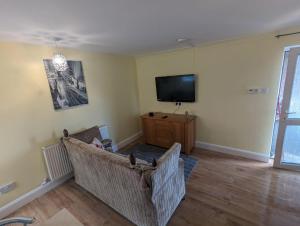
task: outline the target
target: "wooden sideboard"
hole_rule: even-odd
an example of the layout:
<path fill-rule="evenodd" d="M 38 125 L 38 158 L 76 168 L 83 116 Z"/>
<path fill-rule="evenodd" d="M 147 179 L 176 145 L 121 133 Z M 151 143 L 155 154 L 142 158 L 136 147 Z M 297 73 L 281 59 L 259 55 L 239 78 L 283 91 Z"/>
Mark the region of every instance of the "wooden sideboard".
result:
<path fill-rule="evenodd" d="M 195 145 L 195 128 L 196 116 L 191 115 L 187 116 L 179 114 L 155 113 L 152 117 L 147 114 L 141 116 L 142 120 L 142 124 L 145 141 L 148 144 L 154 145 L 166 148 L 170 148 L 175 142 L 181 143 L 182 147 L 182 153 L 190 154 Z"/>

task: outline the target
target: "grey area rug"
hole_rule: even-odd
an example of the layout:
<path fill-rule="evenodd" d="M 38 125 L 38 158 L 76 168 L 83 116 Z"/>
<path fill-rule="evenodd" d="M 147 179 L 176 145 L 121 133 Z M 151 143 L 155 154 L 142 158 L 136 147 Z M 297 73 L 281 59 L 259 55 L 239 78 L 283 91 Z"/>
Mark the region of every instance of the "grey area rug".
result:
<path fill-rule="evenodd" d="M 162 148 L 155 146 L 144 144 L 136 144 L 136 145 L 125 150 L 122 150 L 118 152 L 125 155 L 128 155 L 132 153 L 135 157 L 146 161 L 150 163 L 152 163 L 153 159 L 154 158 L 158 160 L 166 151 L 167 149 Z M 192 157 L 182 153 L 181 152 L 180 156 L 184 161 L 184 173 L 186 183 L 188 181 L 187 180 L 196 164 L 197 164 L 198 160 Z"/>

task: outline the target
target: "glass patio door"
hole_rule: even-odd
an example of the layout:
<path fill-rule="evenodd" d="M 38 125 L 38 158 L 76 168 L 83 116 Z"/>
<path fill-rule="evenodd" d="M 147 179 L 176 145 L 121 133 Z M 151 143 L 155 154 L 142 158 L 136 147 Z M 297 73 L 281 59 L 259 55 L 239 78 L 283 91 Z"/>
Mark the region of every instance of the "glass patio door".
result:
<path fill-rule="evenodd" d="M 283 168 L 289 169 L 300 170 L 300 48 L 292 48 L 288 54 L 288 58 L 286 71 L 286 75 L 282 99 L 282 103 L 279 116 L 279 126 L 275 152 L 274 167 Z"/>

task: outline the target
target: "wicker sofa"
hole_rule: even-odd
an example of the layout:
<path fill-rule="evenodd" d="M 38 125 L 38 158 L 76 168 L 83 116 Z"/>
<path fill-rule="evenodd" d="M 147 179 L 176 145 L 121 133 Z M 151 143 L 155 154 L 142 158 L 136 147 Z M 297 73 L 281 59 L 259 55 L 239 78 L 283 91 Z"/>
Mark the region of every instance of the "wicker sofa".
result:
<path fill-rule="evenodd" d="M 63 141 L 68 151 L 74 170 L 75 179 L 76 183 L 97 197 L 122 215 L 138 226 L 161 226 L 166 225 L 177 207 L 185 195 L 184 168 L 184 164 L 183 160 L 179 158 L 181 145 L 176 142 L 157 162 L 157 166 L 154 167 L 138 159 L 136 165 L 132 165 L 127 157 L 99 149 L 88 144 L 88 140 L 92 137 L 83 133 L 83 136 L 68 137 L 64 137 Z"/>

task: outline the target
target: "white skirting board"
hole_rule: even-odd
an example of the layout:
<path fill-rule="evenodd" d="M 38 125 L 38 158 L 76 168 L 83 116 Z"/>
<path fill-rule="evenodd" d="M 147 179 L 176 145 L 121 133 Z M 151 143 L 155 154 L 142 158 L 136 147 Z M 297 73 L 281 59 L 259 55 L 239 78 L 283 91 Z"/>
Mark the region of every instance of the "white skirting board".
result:
<path fill-rule="evenodd" d="M 139 132 L 121 141 L 117 144 L 113 145 L 113 147 L 112 148 L 114 152 L 115 152 L 129 144 L 136 140 L 142 136 L 142 131 L 139 131 Z"/>
<path fill-rule="evenodd" d="M 0 208 L 0 219 L 1 219 L 9 215 L 30 202 L 46 193 L 62 184 L 68 180 L 72 177 L 73 177 L 73 174 L 69 174 L 65 176 L 53 181 L 51 181 L 34 189 L 12 201 Z"/>
<path fill-rule="evenodd" d="M 34 189 L 27 193 L 10 202 L 2 207 L 0 207 L 0 219 L 1 219 L 9 215 L 30 202 L 62 184 L 73 176 L 72 174 L 63 177 L 57 180 L 51 181 Z M 137 139 L 142 136 L 142 132 L 140 130 L 139 132 L 121 141 L 117 144 L 113 146 L 113 151 L 116 151 L 124 147 Z"/>
<path fill-rule="evenodd" d="M 246 158 L 263 162 L 268 162 L 270 158 L 268 155 L 255 152 L 247 150 L 240 149 L 231 147 L 218 145 L 204 142 L 198 141 L 196 141 L 196 147 L 208 150 L 214 151 L 231 155 L 238 156 Z"/>

